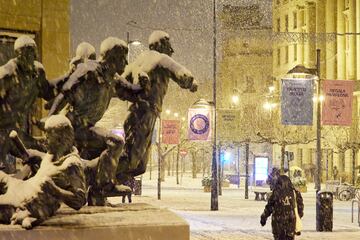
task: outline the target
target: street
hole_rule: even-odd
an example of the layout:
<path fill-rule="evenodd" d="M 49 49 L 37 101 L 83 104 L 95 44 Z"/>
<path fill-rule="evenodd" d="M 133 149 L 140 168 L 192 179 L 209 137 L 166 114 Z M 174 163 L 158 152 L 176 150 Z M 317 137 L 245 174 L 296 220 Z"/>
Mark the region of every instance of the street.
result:
<path fill-rule="evenodd" d="M 148 203 L 163 208 L 167 208 L 175 212 L 182 217 L 189 223 L 191 233 L 190 240 L 217 239 L 227 239 L 231 240 L 250 239 L 272 239 L 271 226 L 271 220 L 269 218 L 265 227 L 261 227 L 259 221 L 266 202 L 262 201 L 254 201 L 254 195 L 250 189 L 249 200 L 244 200 L 244 190 L 241 186 L 239 190 L 236 185 L 232 185 L 228 188 L 223 188 L 223 194 L 219 198 L 219 211 L 210 211 L 210 193 L 203 192 L 200 175 L 196 180 L 186 176 L 183 177 L 181 184 L 176 185 L 176 180 L 174 176 L 167 176 L 164 183 L 162 182 L 161 200 L 157 200 L 157 179 L 149 180 L 148 172 L 143 178 L 143 187 L 142 196 L 133 196 L 133 202 L 141 202 Z M 316 232 L 315 213 L 315 192 L 312 185 L 309 185 L 307 193 L 302 194 L 304 200 L 305 210 L 305 214 L 303 220 L 304 229 L 301 235 L 295 239 L 359 239 L 360 233 L 360 228 L 357 223 L 351 223 L 351 202 L 342 202 L 334 199 L 334 213 L 333 232 Z M 111 201 L 120 201 L 115 198 Z M 358 220 L 355 215 L 355 222 Z"/>

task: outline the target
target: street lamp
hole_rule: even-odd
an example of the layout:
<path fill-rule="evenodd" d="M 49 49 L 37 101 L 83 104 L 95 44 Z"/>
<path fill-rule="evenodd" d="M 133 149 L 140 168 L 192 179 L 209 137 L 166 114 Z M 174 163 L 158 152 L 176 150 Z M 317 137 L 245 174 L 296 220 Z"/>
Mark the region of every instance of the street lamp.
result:
<path fill-rule="evenodd" d="M 306 68 L 306 67 L 302 65 L 298 65 L 289 71 L 288 70 L 288 74 L 299 75 L 303 78 L 310 78 L 316 76 L 318 82 L 317 87 L 317 99 L 318 99 L 317 103 L 316 116 L 317 114 L 316 131 L 316 164 L 315 185 L 315 189 L 318 191 L 322 190 L 321 189 L 321 134 L 321 96 L 321 90 L 320 67 L 320 49 L 317 49 L 317 51 L 316 68 Z"/>
<path fill-rule="evenodd" d="M 218 177 L 219 176 L 218 172 L 218 168 L 219 164 L 218 163 L 216 154 L 217 150 L 216 141 L 216 117 L 215 115 L 216 111 L 214 103 L 210 103 L 204 99 L 200 99 L 194 103 L 191 107 L 191 109 L 199 109 L 199 110 L 203 109 L 209 111 L 211 114 L 211 122 L 210 126 L 212 126 L 213 138 L 212 137 L 213 142 L 212 161 L 212 174 L 211 197 L 211 210 L 218 210 L 218 195 L 219 190 Z M 200 133 L 203 129 L 203 131 L 207 131 L 209 119 L 201 114 L 197 114 L 193 117 L 195 117 L 204 123 L 202 127 L 204 128 L 198 130 Z"/>
<path fill-rule="evenodd" d="M 126 37 L 128 46 L 128 50 L 127 61 L 130 62 L 130 50 L 132 46 L 140 46 L 141 44 L 141 42 L 137 40 L 131 40 L 130 37 L 130 33 L 128 32 L 126 32 Z"/>

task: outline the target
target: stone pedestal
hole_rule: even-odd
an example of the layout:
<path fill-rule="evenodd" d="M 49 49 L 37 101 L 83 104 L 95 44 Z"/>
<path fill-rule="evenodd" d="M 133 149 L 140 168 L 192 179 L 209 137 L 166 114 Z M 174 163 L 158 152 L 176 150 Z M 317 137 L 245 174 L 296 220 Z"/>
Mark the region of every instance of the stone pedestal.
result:
<path fill-rule="evenodd" d="M 37 240 L 41 239 L 54 240 L 74 239 L 81 240 L 119 239 L 124 240 L 139 240 L 137 239 L 148 240 L 152 239 L 161 240 L 189 240 L 190 236 L 188 223 L 174 213 L 168 210 L 155 207 L 147 204 L 136 203 L 134 204 L 123 204 L 116 207 L 83 207 L 79 212 L 66 207 L 61 208 L 57 215 L 44 222 L 42 225 L 37 227 L 32 230 L 24 230 L 18 225 L 0 225 L 0 240 Z"/>

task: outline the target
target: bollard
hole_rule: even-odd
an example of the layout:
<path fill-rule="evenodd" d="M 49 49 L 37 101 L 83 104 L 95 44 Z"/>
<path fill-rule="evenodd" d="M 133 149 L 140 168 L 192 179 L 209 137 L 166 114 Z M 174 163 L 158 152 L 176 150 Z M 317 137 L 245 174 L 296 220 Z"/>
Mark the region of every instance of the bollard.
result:
<path fill-rule="evenodd" d="M 333 225 L 333 193 L 324 191 L 325 192 L 319 192 L 317 193 L 316 204 L 316 231 L 321 231 L 319 232 L 326 231 L 332 231 Z"/>
<path fill-rule="evenodd" d="M 360 227 L 360 200 L 352 200 L 352 217 L 351 221 L 353 224 L 354 220 L 354 203 L 357 203 L 358 205 L 358 223 Z"/>

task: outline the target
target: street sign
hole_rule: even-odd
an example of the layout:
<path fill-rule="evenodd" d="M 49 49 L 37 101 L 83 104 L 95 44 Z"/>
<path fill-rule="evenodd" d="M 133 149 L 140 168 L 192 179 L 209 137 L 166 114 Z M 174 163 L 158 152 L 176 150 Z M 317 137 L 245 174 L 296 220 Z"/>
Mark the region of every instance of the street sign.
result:
<path fill-rule="evenodd" d="M 179 152 L 179 154 L 183 157 L 185 157 L 187 155 L 188 151 L 185 149 L 181 149 Z"/>

